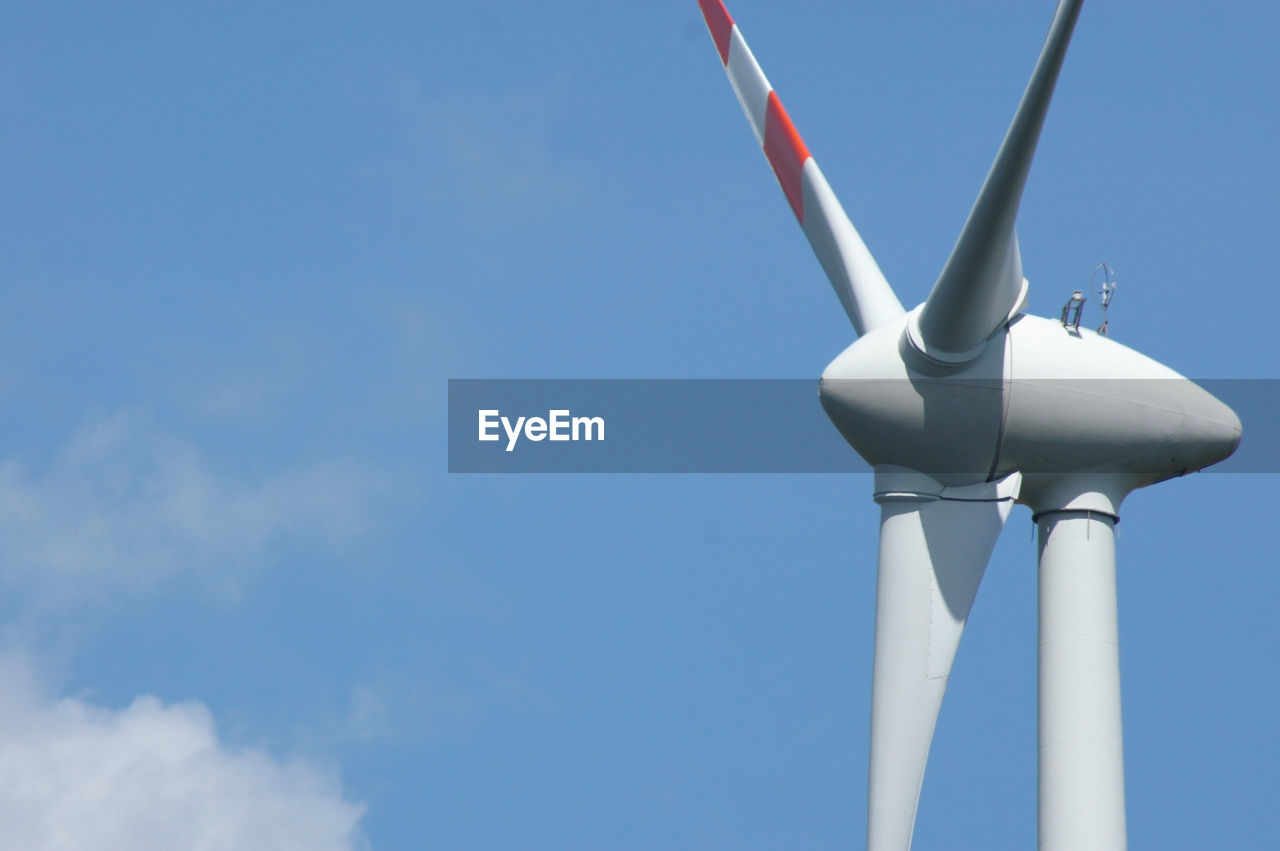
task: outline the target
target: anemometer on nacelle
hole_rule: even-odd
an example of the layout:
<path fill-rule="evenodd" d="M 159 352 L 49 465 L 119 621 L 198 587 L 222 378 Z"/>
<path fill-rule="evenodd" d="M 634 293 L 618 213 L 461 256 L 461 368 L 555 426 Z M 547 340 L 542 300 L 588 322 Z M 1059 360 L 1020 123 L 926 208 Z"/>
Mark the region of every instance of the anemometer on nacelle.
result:
<path fill-rule="evenodd" d="M 1103 276 L 1097 291 L 1102 312 L 1102 322 L 1098 329 L 1099 335 L 1106 335 L 1108 331 L 1107 309 L 1114 294 L 1117 284 L 1114 273 L 1110 266 L 1104 261 L 1097 266 L 1091 274 L 1090 283 L 1091 290 L 1099 271 L 1103 271 Z"/>
<path fill-rule="evenodd" d="M 1102 322 L 1096 332 L 1100 335 L 1107 335 L 1109 326 L 1107 311 L 1117 285 L 1113 269 L 1104 260 L 1091 273 L 1089 289 L 1097 293 L 1102 312 Z M 1073 331 L 1078 331 L 1083 307 L 1087 299 L 1081 290 L 1075 290 L 1061 311 L 1061 322 L 1064 328 L 1069 328 Z M 1103 273 L 1101 281 L 1095 290 L 1094 285 L 1100 271 Z"/>

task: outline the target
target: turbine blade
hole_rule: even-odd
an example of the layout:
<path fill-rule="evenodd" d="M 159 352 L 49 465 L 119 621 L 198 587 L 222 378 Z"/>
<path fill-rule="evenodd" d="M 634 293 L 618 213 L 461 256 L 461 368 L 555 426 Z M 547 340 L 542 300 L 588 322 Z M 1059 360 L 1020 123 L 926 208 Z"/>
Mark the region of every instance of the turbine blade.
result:
<path fill-rule="evenodd" d="M 882 507 L 872 701 L 868 816 L 868 851 L 908 851 L 928 753 L 950 671 L 971 605 L 997 538 L 1011 510 L 1022 480 L 1017 472 L 998 482 L 948 489 L 920 473 L 894 468 L 877 468 L 875 497 Z"/>
<path fill-rule="evenodd" d="M 793 211 L 858 335 L 904 315 L 903 308 L 814 160 L 721 0 L 698 0 L 733 89 Z"/>
<path fill-rule="evenodd" d="M 918 334 L 927 346 L 943 355 L 964 355 L 982 344 L 1019 306 L 1023 293 L 1024 281 L 1015 225 L 1021 197 L 1051 98 L 1083 0 L 1060 0 L 1040 55 L 1010 127 L 951 254 L 918 317 Z"/>

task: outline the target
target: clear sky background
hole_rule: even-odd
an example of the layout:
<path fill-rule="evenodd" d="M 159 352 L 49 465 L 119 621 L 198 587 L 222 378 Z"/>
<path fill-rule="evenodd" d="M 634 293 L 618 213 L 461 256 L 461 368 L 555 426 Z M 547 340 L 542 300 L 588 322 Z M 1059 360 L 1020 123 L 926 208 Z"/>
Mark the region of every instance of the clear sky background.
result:
<path fill-rule="evenodd" d="M 210 848 L 849 848 L 863 843 L 877 512 L 867 476 L 449 476 L 444 470 L 447 377 L 815 377 L 852 334 L 740 113 L 694 0 L 637 4 L 8 4 L 0 17 L 0 787 L 0 848 Z M 1112 336 L 1196 378 L 1278 377 L 1279 15 L 1273 3 L 1086 3 L 1024 200 L 1019 229 L 1033 312 L 1051 316 L 1104 258 L 1119 272 Z M 1202 474 L 1137 493 L 1125 504 L 1118 542 L 1129 830 L 1134 848 L 1266 848 L 1278 834 L 1276 476 Z M 1053 3 L 734 2 L 729 8 L 904 304 L 922 301 L 946 258 L 1031 70 Z M 1028 511 L 1019 507 L 997 547 L 957 662 L 929 764 L 915 839 L 918 849 L 1023 849 L 1035 842 L 1036 554 Z M 1245 423 L 1246 440 L 1274 440 L 1275 423 Z"/>

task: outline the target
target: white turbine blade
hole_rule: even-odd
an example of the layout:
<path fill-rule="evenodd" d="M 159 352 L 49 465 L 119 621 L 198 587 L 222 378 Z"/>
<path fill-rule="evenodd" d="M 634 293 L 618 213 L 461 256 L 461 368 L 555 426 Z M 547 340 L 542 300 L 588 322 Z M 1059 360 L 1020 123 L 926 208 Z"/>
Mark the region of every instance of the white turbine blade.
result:
<path fill-rule="evenodd" d="M 918 316 L 918 335 L 931 351 L 961 356 L 980 346 L 1018 307 L 1023 296 L 1024 281 L 1015 225 L 1021 197 L 1052 95 L 1083 0 L 1060 0 L 1039 58 L 1010 127 L 946 265 Z"/>
<path fill-rule="evenodd" d="M 876 498 L 882 507 L 872 705 L 868 814 L 868 851 L 908 851 L 928 753 L 950 671 L 973 599 L 996 541 L 1016 498 L 1022 477 L 1016 473 L 999 482 L 948 489 L 924 475 L 895 468 L 877 468 Z"/>
<path fill-rule="evenodd" d="M 721 0 L 698 0 L 704 17 L 737 97 L 793 211 L 853 325 L 859 335 L 903 315 L 903 308 L 814 160 Z"/>

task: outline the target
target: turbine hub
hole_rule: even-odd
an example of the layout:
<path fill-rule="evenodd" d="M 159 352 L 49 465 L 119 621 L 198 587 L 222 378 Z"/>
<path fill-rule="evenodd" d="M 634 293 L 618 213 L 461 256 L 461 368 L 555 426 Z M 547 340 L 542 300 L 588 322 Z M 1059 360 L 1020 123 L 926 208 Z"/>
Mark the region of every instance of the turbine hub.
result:
<path fill-rule="evenodd" d="M 845 439 L 873 466 L 888 464 L 920 470 L 951 486 L 998 479 L 1016 471 L 1041 478 L 1083 474 L 1117 475 L 1129 484 L 1124 491 L 1204 468 L 1229 456 L 1240 442 L 1242 428 L 1234 412 L 1204 389 L 1163 365 L 1107 337 L 1043 318 L 1020 315 L 996 332 L 969 363 L 941 365 L 921 355 L 908 340 L 909 317 L 869 333 L 842 352 L 823 372 L 819 395 L 824 408 Z"/>

